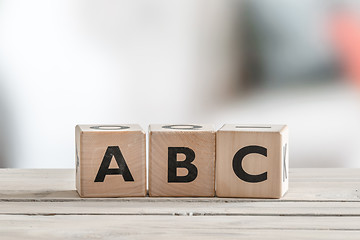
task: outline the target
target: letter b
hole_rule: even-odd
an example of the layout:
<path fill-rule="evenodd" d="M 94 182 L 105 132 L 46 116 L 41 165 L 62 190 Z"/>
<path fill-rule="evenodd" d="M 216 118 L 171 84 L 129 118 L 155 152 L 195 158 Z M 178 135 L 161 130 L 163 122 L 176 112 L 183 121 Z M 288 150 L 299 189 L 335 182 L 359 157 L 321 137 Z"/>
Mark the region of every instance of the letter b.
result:
<path fill-rule="evenodd" d="M 195 158 L 195 154 L 193 150 L 189 148 L 185 147 L 168 147 L 168 182 L 183 182 L 185 183 L 193 181 L 197 177 L 198 171 L 195 165 L 194 165 L 190 162 L 193 162 Z M 185 168 L 188 170 L 188 174 L 184 176 L 177 176 L 177 168 Z M 185 159 L 184 161 L 177 161 L 177 155 L 180 154 L 184 154 L 186 158 Z"/>
<path fill-rule="evenodd" d="M 149 126 L 149 196 L 164 197 L 180 197 L 184 196 L 191 197 L 210 197 L 215 195 L 215 132 L 213 126 L 209 125 L 192 125 L 188 124 L 178 125 L 167 125 L 153 124 Z"/>

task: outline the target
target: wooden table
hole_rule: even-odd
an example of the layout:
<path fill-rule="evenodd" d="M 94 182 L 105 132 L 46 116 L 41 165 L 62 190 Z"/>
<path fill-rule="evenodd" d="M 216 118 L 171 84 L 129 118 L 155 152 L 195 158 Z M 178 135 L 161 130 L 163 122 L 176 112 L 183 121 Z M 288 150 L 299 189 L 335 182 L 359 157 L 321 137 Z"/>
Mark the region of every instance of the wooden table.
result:
<path fill-rule="evenodd" d="M 290 191 L 280 200 L 268 199 L 201 198 L 138 198 L 82 199 L 77 195 L 74 185 L 74 169 L 39 169 L 35 170 L 13 169 L 0 169 L 0 239 L 133 239 L 242 239 L 360 239 L 360 169 L 290 169 Z"/>

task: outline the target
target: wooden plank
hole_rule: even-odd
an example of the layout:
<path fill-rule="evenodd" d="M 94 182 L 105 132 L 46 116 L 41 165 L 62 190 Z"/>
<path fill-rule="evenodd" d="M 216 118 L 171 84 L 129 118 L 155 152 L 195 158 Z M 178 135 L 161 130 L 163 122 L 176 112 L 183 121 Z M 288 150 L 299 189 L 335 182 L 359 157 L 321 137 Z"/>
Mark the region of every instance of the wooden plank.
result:
<path fill-rule="evenodd" d="M 356 168 L 290 168 L 290 178 L 295 179 L 318 179 L 318 180 L 322 179 L 326 180 L 327 179 L 360 179 L 360 169 Z"/>
<path fill-rule="evenodd" d="M 205 198 L 183 199 L 180 201 L 232 201 L 236 202 L 251 201 L 353 201 L 360 201 L 360 193 L 359 189 L 360 183 L 360 169 L 290 169 L 290 184 L 289 191 L 284 197 L 279 200 L 259 199 Z M 60 200 L 65 201 L 102 201 L 105 199 L 81 199 L 75 191 L 75 169 L 0 169 L 0 201 L 56 201 Z M 143 198 L 138 201 L 153 201 L 157 198 Z M 168 201 L 178 201 L 175 198 Z M 122 198 L 117 201 L 122 201 Z M 124 200 L 129 202 L 129 199 Z"/>
<path fill-rule="evenodd" d="M 54 215 L 166 215 L 173 216 L 177 215 L 208 216 L 240 216 L 244 215 L 251 216 L 355 216 L 360 217 L 360 202 L 262 202 L 258 201 L 250 202 L 200 202 L 194 201 L 190 202 L 180 201 L 162 201 L 157 201 L 148 202 L 136 201 L 97 201 L 91 202 L 87 201 L 67 202 L 26 202 L 26 205 L 22 202 L 2 202 L 0 205 L 0 215 L 8 214 L 39 215 L 45 215 L 49 214 Z"/>
<path fill-rule="evenodd" d="M 281 239 L 285 238 L 298 239 L 360 239 L 360 196 L 358 190 L 360 183 L 360 169 L 290 169 L 290 190 L 281 200 L 267 199 L 207 198 L 84 198 L 80 198 L 75 190 L 75 171 L 71 169 L 0 169 L 0 239 L 104 239 L 182 239 L 186 238 L 199 239 L 232 239 L 236 238 L 257 239 Z"/>
<path fill-rule="evenodd" d="M 241 238 L 248 239 L 281 239 L 288 237 L 291 239 L 359 239 L 360 233 L 360 217 L 288 217 L 268 216 L 264 217 L 254 216 L 231 216 L 227 217 L 209 216 L 121 216 L 14 216 L 4 215 L 0 217 L 0 234 L 2 239 L 86 239 L 197 239 L 237 239 Z"/>

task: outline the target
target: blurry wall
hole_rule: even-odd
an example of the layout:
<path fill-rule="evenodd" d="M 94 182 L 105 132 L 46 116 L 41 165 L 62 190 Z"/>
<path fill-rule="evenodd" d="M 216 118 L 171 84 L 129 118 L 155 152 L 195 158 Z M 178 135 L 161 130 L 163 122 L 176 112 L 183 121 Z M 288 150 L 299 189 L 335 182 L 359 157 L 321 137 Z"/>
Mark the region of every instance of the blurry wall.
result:
<path fill-rule="evenodd" d="M 228 47 L 225 43 L 227 37 L 228 13 L 232 7 L 217 1 L 170 1 L 166 0 L 90 1 L 0 1 L 0 40 L 1 106 L 7 107 L 8 111 L 1 109 L 1 118 L 8 123 L 2 125 L 2 141 L 12 154 L 2 160 L 9 167 L 74 167 L 74 125 L 80 123 L 140 123 L 145 129 L 149 123 L 213 121 L 201 117 L 201 111 L 197 111 L 218 98 L 217 90 L 226 89 L 228 84 L 217 81 L 221 76 L 223 69 L 227 68 L 226 55 L 218 59 L 214 56 Z M 210 77 L 202 76 L 200 69 L 206 72 L 215 75 Z M 207 64 L 201 61 L 209 59 Z M 216 69 L 217 64 L 223 67 Z"/>
<path fill-rule="evenodd" d="M 295 23 L 288 28 L 284 24 L 284 20 L 305 16 L 309 9 L 317 16 L 309 1 L 304 1 L 304 15 L 293 16 L 282 8 L 277 8 L 275 1 L 264 1 L 183 0 L 65 1 L 42 1 L 0 0 L 0 155 L 1 167 L 74 167 L 74 125 L 81 123 L 140 123 L 146 130 L 149 123 L 214 123 L 218 128 L 224 123 L 287 123 L 290 127 L 291 167 L 360 167 L 359 128 L 360 113 L 358 88 L 348 82 L 341 81 L 344 76 L 335 71 L 326 74 L 326 68 L 336 69 L 336 52 L 331 50 L 331 42 L 317 51 L 307 50 L 314 55 L 305 55 L 308 46 L 316 47 L 321 42 L 312 27 L 314 20 L 299 26 Z M 271 40 L 264 29 L 282 34 L 282 30 L 297 34 L 294 38 L 286 39 L 274 50 L 268 41 L 255 41 L 259 39 Z M 307 28 L 313 32 L 310 43 L 299 50 L 295 39 L 307 42 Z M 318 70 L 306 68 L 306 64 L 313 66 L 319 65 L 325 69 L 325 74 L 307 74 Z M 298 6 L 289 4 L 284 8 L 297 12 Z M 321 75 L 326 77 L 321 81 L 313 80 Z M 296 51 L 298 61 L 291 58 Z M 249 41 L 248 36 L 254 36 L 254 41 Z M 289 1 L 295 4 L 302 1 Z M 284 63 L 290 64 L 282 69 Z M 290 66 L 296 66 L 289 72 Z"/>

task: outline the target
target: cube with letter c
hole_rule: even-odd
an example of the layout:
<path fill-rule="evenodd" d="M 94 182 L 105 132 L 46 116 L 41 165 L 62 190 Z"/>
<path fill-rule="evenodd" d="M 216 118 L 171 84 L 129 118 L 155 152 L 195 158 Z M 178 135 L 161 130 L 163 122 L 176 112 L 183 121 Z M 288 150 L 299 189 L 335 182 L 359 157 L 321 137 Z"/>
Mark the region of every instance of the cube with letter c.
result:
<path fill-rule="evenodd" d="M 288 145 L 288 127 L 285 125 L 242 125 L 226 124 L 217 132 L 216 139 L 216 196 L 221 197 L 268 198 L 279 198 L 283 196 L 288 189 L 289 164 Z"/>

